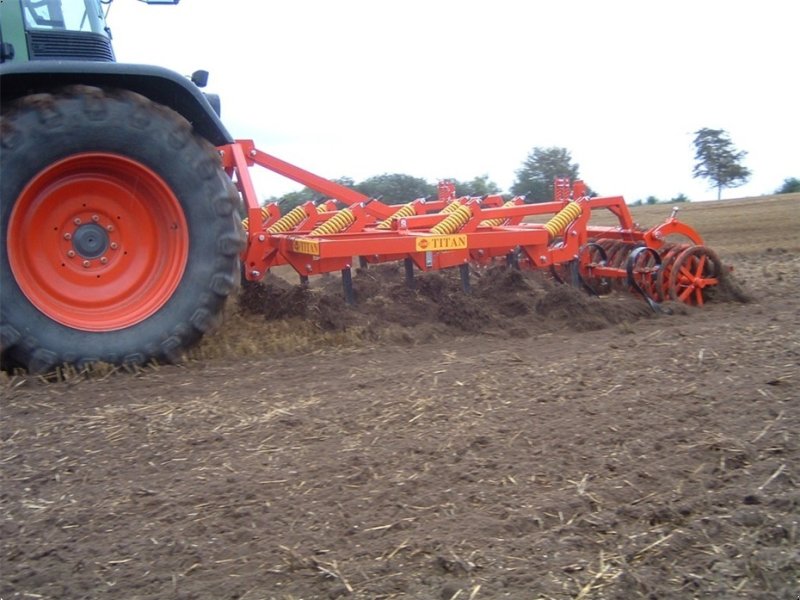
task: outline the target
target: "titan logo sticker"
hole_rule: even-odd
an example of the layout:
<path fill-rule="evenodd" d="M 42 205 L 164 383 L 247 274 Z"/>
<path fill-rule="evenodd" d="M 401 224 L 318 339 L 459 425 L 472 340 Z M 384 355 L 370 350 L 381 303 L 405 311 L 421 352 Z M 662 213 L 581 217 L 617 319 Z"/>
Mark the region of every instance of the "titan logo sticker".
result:
<path fill-rule="evenodd" d="M 301 239 L 294 239 L 292 242 L 292 251 L 299 253 L 319 256 L 320 251 L 319 246 L 319 241 L 315 240 Z"/>
<path fill-rule="evenodd" d="M 417 251 L 427 251 L 432 252 L 462 249 L 467 249 L 467 235 L 461 235 L 417 237 L 415 243 Z"/>

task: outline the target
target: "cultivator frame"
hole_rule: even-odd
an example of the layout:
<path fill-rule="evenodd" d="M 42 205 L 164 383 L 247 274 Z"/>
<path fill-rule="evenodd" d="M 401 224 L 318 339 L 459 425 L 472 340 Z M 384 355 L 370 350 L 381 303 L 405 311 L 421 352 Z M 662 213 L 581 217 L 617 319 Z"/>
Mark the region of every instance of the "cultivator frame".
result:
<path fill-rule="evenodd" d="M 464 290 L 469 291 L 470 266 L 488 266 L 502 261 L 519 269 L 546 269 L 559 281 L 572 283 L 600 296 L 613 289 L 630 289 L 642 295 L 655 310 L 664 299 L 702 306 L 722 275 L 722 265 L 715 253 L 703 245 L 702 237 L 692 227 L 676 218 L 677 208 L 663 223 L 645 230 L 636 225 L 622 196 L 591 197 L 582 181 L 556 180 L 554 200 L 527 205 L 523 196 L 506 201 L 500 195 L 456 198 L 453 184 L 441 182 L 437 199 L 417 199 L 402 205 L 388 205 L 258 150 L 250 139 L 219 147 L 224 167 L 242 195 L 247 216 L 243 223 L 248 239 L 242 258 L 246 280 L 261 280 L 271 268 L 289 264 L 305 283 L 311 275 L 341 271 L 345 298 L 353 303 L 351 269 L 355 259 L 360 266 L 403 261 L 408 283 L 413 286 L 414 272 L 459 267 Z M 282 214 L 277 203 L 259 204 L 248 168 L 258 165 L 318 192 L 324 200 L 319 203 L 308 202 Z M 594 211 L 609 210 L 619 222 L 615 227 L 589 225 Z"/>

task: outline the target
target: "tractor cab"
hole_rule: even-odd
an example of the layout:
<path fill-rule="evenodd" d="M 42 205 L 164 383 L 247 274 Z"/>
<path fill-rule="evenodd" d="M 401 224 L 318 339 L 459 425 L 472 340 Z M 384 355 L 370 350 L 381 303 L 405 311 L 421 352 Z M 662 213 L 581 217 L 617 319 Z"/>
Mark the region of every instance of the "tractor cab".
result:
<path fill-rule="evenodd" d="M 0 22 L 2 26 L 2 49 L 0 53 L 0 61 L 70 60 L 111 62 L 115 60 L 110 37 L 110 31 L 106 25 L 103 4 L 109 4 L 100 0 L 6 0 L 0 4 Z"/>

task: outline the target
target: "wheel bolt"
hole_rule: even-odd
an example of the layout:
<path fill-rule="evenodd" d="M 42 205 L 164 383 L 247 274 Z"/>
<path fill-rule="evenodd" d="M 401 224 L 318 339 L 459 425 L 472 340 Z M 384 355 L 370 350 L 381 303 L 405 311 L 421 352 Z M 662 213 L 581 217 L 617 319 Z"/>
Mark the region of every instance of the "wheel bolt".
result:
<path fill-rule="evenodd" d="M 108 258 L 104 256 L 100 258 L 100 263 L 104 265 L 108 263 Z"/>
<path fill-rule="evenodd" d="M 98 215 L 93 215 L 92 217 L 92 221 L 96 223 L 96 221 L 97 223 L 100 219 Z"/>
<path fill-rule="evenodd" d="M 69 258 L 73 258 L 75 257 L 75 253 L 73 250 L 69 250 L 67 253 L 67 255 Z"/>
<path fill-rule="evenodd" d="M 107 227 L 106 225 L 106 230 L 110 232 L 114 231 L 114 229 L 113 225 L 108 225 Z"/>
<path fill-rule="evenodd" d="M 79 218 L 75 218 L 73 221 L 74 224 L 76 225 L 80 225 L 81 223 L 81 219 Z"/>
<path fill-rule="evenodd" d="M 70 240 L 72 239 L 72 235 L 68 232 L 63 235 L 65 236 L 63 236 L 65 240 Z"/>
<path fill-rule="evenodd" d="M 113 250 L 117 250 L 118 248 L 118 244 L 115 242 L 111 242 L 110 247 Z"/>
<path fill-rule="evenodd" d="M 82 264 L 84 268 L 89 268 L 90 266 L 90 261 L 86 260 L 84 260 Z"/>

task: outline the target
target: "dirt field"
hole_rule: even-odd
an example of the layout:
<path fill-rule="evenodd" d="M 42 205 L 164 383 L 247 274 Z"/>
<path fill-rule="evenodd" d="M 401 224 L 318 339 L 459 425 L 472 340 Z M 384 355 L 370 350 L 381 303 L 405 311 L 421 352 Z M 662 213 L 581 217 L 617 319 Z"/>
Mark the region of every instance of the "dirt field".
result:
<path fill-rule="evenodd" d="M 7 375 L 1 380 L 0 598 L 95 599 L 416 599 L 420 600 L 698 598 L 796 599 L 800 593 L 800 284 L 800 195 L 682 206 L 682 217 L 701 231 L 733 271 L 741 290 L 701 309 L 655 314 L 629 295 L 592 299 L 564 286 L 510 272 L 485 273 L 467 298 L 440 276 L 421 278 L 416 294 L 402 288 L 402 272 L 375 268 L 356 277 L 359 313 L 344 306 L 324 279 L 310 293 L 272 279 L 268 288 L 248 289 L 219 334 L 205 342 L 185 365 L 150 367 L 138 373 L 63 374 L 61 382 Z M 644 226 L 668 215 L 669 207 L 655 206 L 634 213 Z"/>

